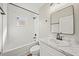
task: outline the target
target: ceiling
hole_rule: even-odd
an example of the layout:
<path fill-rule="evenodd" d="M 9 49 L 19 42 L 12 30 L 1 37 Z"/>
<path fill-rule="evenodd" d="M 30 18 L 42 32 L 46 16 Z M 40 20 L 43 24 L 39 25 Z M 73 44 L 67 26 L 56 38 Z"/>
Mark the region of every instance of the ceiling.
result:
<path fill-rule="evenodd" d="M 39 15 L 39 11 L 40 7 L 41 7 L 46 3 L 13 3 L 15 4 L 22 7 L 32 11 L 38 13 Z"/>

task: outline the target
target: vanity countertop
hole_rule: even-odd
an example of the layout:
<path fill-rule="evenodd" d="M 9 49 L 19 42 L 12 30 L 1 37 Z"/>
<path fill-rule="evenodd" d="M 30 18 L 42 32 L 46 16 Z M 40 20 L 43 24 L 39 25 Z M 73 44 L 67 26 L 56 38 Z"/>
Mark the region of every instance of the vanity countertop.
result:
<path fill-rule="evenodd" d="M 79 45 L 75 45 L 77 46 L 74 45 L 73 47 L 71 46 L 67 46 L 63 47 L 55 45 L 55 43 L 53 46 L 53 43 L 49 43 L 49 39 L 52 39 L 49 37 L 45 37 L 47 38 L 43 38 L 41 39 L 40 37 L 39 41 L 43 43 L 49 45 L 47 46 L 51 47 L 61 50 L 74 56 L 79 56 Z"/>

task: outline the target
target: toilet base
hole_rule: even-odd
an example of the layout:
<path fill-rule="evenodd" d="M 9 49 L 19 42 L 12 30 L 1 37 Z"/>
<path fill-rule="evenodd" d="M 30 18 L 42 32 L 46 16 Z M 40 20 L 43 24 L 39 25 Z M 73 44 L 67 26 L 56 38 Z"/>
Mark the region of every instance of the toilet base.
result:
<path fill-rule="evenodd" d="M 40 56 L 40 53 L 35 53 L 37 54 L 32 54 L 32 56 Z"/>
<path fill-rule="evenodd" d="M 40 46 L 38 45 L 33 46 L 30 50 L 30 54 L 31 52 L 32 56 L 40 56 Z"/>

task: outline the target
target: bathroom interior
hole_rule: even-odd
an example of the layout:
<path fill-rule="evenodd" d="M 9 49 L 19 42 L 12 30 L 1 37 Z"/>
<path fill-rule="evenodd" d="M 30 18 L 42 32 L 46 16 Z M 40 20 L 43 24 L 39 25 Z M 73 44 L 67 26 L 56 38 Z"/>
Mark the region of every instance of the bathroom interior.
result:
<path fill-rule="evenodd" d="M 0 56 L 79 56 L 79 3 L 0 3 Z"/>

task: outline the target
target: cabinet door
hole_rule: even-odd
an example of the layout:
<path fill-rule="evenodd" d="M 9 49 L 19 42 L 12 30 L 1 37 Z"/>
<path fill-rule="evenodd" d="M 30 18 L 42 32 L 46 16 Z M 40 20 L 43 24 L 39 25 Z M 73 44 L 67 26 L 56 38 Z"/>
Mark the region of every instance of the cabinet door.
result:
<path fill-rule="evenodd" d="M 48 53 L 48 47 L 46 46 L 42 43 L 40 43 L 40 56 L 52 56 L 52 55 Z"/>
<path fill-rule="evenodd" d="M 65 56 L 65 55 L 61 53 L 50 47 L 42 43 L 40 43 L 40 55 L 43 56 Z"/>

